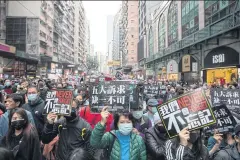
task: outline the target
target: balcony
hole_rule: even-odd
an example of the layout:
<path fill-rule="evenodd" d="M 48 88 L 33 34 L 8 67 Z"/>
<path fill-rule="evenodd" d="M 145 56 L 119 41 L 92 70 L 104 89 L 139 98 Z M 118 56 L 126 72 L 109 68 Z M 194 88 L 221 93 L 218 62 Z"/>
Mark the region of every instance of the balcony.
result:
<path fill-rule="evenodd" d="M 171 53 L 177 52 L 187 47 L 189 47 L 195 44 L 202 42 L 211 38 L 213 38 L 222 34 L 229 31 L 240 27 L 240 17 L 239 19 L 240 14 L 240 10 L 238 10 L 233 13 L 228 15 L 221 19 L 198 31 L 188 36 L 166 48 L 146 59 L 146 63 L 152 62 L 153 61 L 166 55 L 173 54 Z M 163 56 L 158 56 L 156 55 L 161 55 Z"/>

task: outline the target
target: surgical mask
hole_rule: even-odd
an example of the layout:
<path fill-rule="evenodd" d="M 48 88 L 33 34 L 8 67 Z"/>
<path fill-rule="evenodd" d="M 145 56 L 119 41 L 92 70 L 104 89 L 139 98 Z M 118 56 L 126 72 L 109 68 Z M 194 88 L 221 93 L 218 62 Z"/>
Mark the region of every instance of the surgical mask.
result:
<path fill-rule="evenodd" d="M 38 94 L 28 94 L 28 99 L 29 101 L 33 101 L 37 99 Z"/>
<path fill-rule="evenodd" d="M 3 90 L 4 88 L 4 86 L 2 85 L 0 85 L 0 90 Z"/>
<path fill-rule="evenodd" d="M 162 94 L 166 94 L 166 90 L 162 90 L 161 94 L 162 92 Z"/>
<path fill-rule="evenodd" d="M 133 128 L 133 124 L 131 123 L 121 123 L 123 124 L 119 124 L 118 129 L 119 127 L 119 132 L 124 135 L 129 135 L 131 132 Z"/>
<path fill-rule="evenodd" d="M 142 118 L 143 114 L 143 111 L 133 111 L 132 114 L 135 119 L 138 119 Z"/>
<path fill-rule="evenodd" d="M 19 130 L 23 128 L 25 124 L 25 120 L 23 119 L 19 120 L 16 120 L 11 122 L 11 127 L 12 127 L 17 130 Z"/>
<path fill-rule="evenodd" d="M 76 89 L 74 92 L 74 97 L 77 97 L 78 95 L 78 91 Z"/>
<path fill-rule="evenodd" d="M 16 86 L 17 86 L 20 84 L 18 83 L 13 84 Z"/>
<path fill-rule="evenodd" d="M 69 116 L 65 116 L 65 117 L 67 121 L 71 121 L 75 119 L 77 116 L 76 112 L 76 108 L 72 108 L 71 111 L 71 115 Z"/>
<path fill-rule="evenodd" d="M 154 115 L 157 111 L 157 108 L 155 107 L 151 107 L 151 111 Z"/>
<path fill-rule="evenodd" d="M 12 84 L 10 82 L 6 82 L 5 84 L 6 86 L 10 86 Z"/>
<path fill-rule="evenodd" d="M 188 141 L 192 144 L 193 144 L 197 141 L 200 136 L 200 133 L 190 133 L 190 139 Z"/>

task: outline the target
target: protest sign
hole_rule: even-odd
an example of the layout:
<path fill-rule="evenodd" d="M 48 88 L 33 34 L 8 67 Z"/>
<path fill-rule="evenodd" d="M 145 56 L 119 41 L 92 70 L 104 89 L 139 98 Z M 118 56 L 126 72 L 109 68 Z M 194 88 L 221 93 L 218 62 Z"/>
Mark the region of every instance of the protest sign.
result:
<path fill-rule="evenodd" d="M 55 113 L 59 115 L 65 115 L 63 116 L 70 115 L 71 111 L 71 105 L 73 98 L 73 91 L 69 90 L 51 90 L 53 91 L 48 91 L 46 97 L 46 101 L 43 114 L 47 114 L 51 112 Z"/>
<path fill-rule="evenodd" d="M 100 112 L 103 107 L 105 106 L 109 106 L 108 110 L 111 111 L 117 111 L 125 109 L 129 109 L 129 107 L 138 107 L 138 96 L 137 85 L 135 84 L 131 84 L 131 82 L 129 81 L 109 81 L 111 82 L 106 82 L 99 84 L 97 84 L 90 86 L 89 91 L 89 100 L 92 113 L 93 112 Z"/>
<path fill-rule="evenodd" d="M 234 118 L 231 113 L 226 106 L 227 105 L 219 105 L 221 106 L 212 107 L 213 112 L 217 121 L 217 123 L 209 126 L 205 128 L 205 133 L 214 133 L 214 130 L 217 129 L 219 133 L 232 132 L 233 132 L 236 124 L 236 122 Z"/>
<path fill-rule="evenodd" d="M 189 131 L 190 131 L 202 128 L 216 123 L 216 120 L 214 115 L 208 102 L 206 97 L 201 89 L 199 89 L 192 92 L 187 93 L 177 98 L 171 100 L 159 106 L 158 107 L 158 112 L 169 136 L 169 138 L 172 138 L 178 135 L 179 132 L 184 128 L 188 126 Z"/>
<path fill-rule="evenodd" d="M 212 88 L 210 92 L 211 96 L 212 106 L 218 106 L 224 104 L 225 104 L 238 123 L 240 122 L 240 90 L 238 89 L 232 89 L 216 88 Z"/>
<path fill-rule="evenodd" d="M 145 94 L 151 97 L 158 96 L 159 94 L 159 89 L 158 85 L 154 85 L 146 84 L 144 86 L 144 94 Z"/>

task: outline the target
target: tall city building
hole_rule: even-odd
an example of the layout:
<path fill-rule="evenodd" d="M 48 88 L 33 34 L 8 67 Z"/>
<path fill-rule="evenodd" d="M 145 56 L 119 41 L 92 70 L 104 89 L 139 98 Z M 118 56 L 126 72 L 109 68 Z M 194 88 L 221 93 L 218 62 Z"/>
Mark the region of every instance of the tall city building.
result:
<path fill-rule="evenodd" d="M 126 49 L 124 50 L 123 51 L 122 57 L 123 61 L 123 65 L 129 65 L 133 67 L 137 67 L 137 45 L 139 37 L 138 28 L 139 30 L 138 23 L 138 18 L 139 14 L 138 9 L 138 1 L 123 1 L 122 3 L 122 7 L 123 25 L 124 32 L 123 34 L 124 40 L 123 47 Z"/>
<path fill-rule="evenodd" d="M 90 53 L 90 46 L 91 48 L 90 44 L 91 46 L 90 41 L 90 21 L 88 20 L 86 20 L 86 25 L 85 23 L 86 28 L 85 26 L 86 30 L 86 42 L 85 40 L 86 44 L 86 53 L 89 57 Z"/>
<path fill-rule="evenodd" d="M 86 43 L 87 45 L 86 38 L 86 15 L 84 7 L 82 3 L 82 1 L 75 1 L 75 33 L 74 37 L 75 37 L 74 41 L 75 47 L 75 63 L 78 64 L 85 64 L 86 62 Z"/>
<path fill-rule="evenodd" d="M 113 40 L 112 55 L 113 60 L 119 61 L 120 59 L 120 33 L 121 17 L 122 9 L 121 7 L 114 17 L 113 28 Z"/>
<path fill-rule="evenodd" d="M 6 12 L 7 14 L 6 9 L 6 5 L 7 5 L 6 1 L 0 1 L 0 42 L 5 43 L 6 35 Z"/>

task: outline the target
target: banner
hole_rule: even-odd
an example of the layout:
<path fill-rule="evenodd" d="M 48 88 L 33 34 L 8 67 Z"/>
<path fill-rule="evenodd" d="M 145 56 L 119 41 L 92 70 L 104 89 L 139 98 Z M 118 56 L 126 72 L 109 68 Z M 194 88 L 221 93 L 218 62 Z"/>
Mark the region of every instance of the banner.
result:
<path fill-rule="evenodd" d="M 46 97 L 45 105 L 43 114 L 45 115 L 51 112 L 55 113 L 59 115 L 65 115 L 63 116 L 70 115 L 71 111 L 71 107 L 73 98 L 73 92 L 70 90 L 51 90 L 53 91 L 48 91 Z"/>
<path fill-rule="evenodd" d="M 109 106 L 108 110 L 113 112 L 117 111 L 136 107 L 137 109 L 139 101 L 138 97 L 137 85 L 133 84 L 129 81 L 111 81 L 109 82 L 104 82 L 100 84 L 91 85 L 89 89 L 89 100 L 92 113 L 93 112 L 100 112 L 104 106 Z"/>
<path fill-rule="evenodd" d="M 212 105 L 215 106 L 219 106 L 223 104 L 225 104 L 238 123 L 240 122 L 240 100 L 239 98 L 240 94 L 240 90 L 238 89 L 230 89 L 218 88 L 214 88 L 210 90 Z"/>
<path fill-rule="evenodd" d="M 214 115 L 208 102 L 203 90 L 199 89 L 195 90 L 195 91 L 187 93 L 177 98 L 171 100 L 159 106 L 158 107 L 158 112 L 164 125 L 167 132 L 170 138 L 176 137 L 180 131 L 184 128 L 188 126 L 190 132 L 191 131 L 196 130 L 216 123 L 216 120 Z"/>
<path fill-rule="evenodd" d="M 159 90 L 160 92 L 159 86 L 157 85 L 144 84 L 144 94 L 145 94 L 151 97 L 158 96 L 159 94 Z"/>
<path fill-rule="evenodd" d="M 226 106 L 227 105 L 222 105 L 220 106 L 212 107 L 212 109 L 216 119 L 217 119 L 217 123 L 213 125 L 209 126 L 205 128 L 205 133 L 213 134 L 214 133 L 214 129 L 217 129 L 219 133 L 234 132 L 234 129 L 237 123 L 236 122 L 234 118 L 231 113 Z"/>

